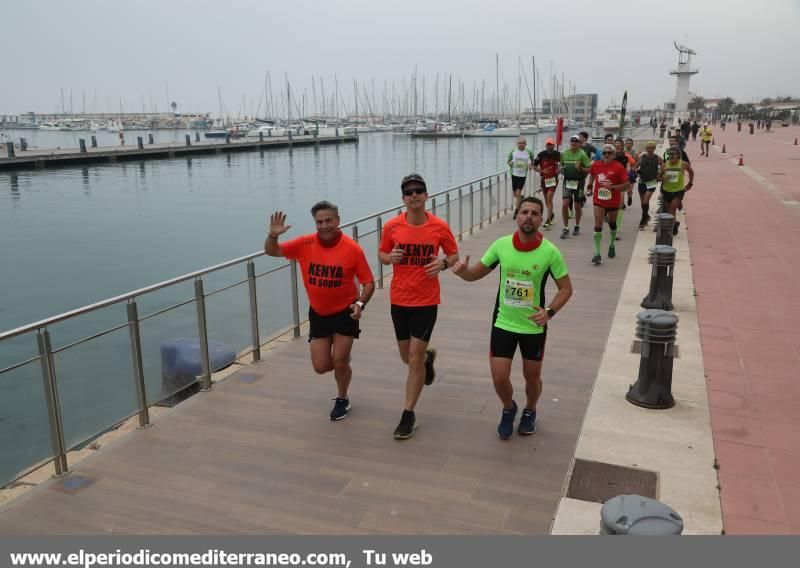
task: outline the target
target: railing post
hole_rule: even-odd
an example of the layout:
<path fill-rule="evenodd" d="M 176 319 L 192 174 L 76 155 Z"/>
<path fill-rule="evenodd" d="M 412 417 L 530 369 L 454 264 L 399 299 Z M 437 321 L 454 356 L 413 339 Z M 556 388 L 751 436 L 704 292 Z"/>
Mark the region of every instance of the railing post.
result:
<path fill-rule="evenodd" d="M 436 203 L 436 198 L 433 198 L 432 201 L 432 207 L 431 211 L 434 216 L 436 216 L 436 208 L 437 210 Z"/>
<path fill-rule="evenodd" d="M 131 300 L 126 306 L 129 329 L 134 376 L 139 407 L 139 427 L 143 428 L 149 425 L 149 411 L 147 401 L 142 359 L 139 322 L 137 305 L 135 300 Z"/>
<path fill-rule="evenodd" d="M 295 260 L 291 260 L 290 263 L 291 288 L 293 316 L 294 330 L 293 335 L 295 339 L 300 337 L 300 320 L 299 305 L 298 286 L 297 263 Z"/>
<path fill-rule="evenodd" d="M 377 288 L 383 288 L 384 282 L 384 267 L 383 263 L 379 259 L 378 264 L 378 279 Z M 376 236 L 377 234 L 378 249 L 380 248 L 380 244 L 382 236 L 382 219 L 379 215 L 376 222 L 377 228 Z"/>
<path fill-rule="evenodd" d="M 488 218 L 488 223 L 491 224 L 492 222 L 492 209 L 493 193 L 491 179 L 489 181 L 488 191 L 489 203 L 488 209 L 489 213 Z"/>
<path fill-rule="evenodd" d="M 37 340 L 42 370 L 43 384 L 47 405 L 48 416 L 54 459 L 55 475 L 59 477 L 68 473 L 68 468 L 63 431 L 53 355 L 48 330 L 37 331 Z"/>
<path fill-rule="evenodd" d="M 252 358 L 254 362 L 261 360 L 260 347 L 260 341 L 258 317 L 256 280 L 254 263 L 251 259 L 247 264 L 247 272 L 250 306 L 251 330 L 252 341 L 253 345 Z"/>
<path fill-rule="evenodd" d="M 479 184 L 479 229 L 482 230 L 483 228 L 483 223 L 484 201 L 484 191 L 483 180 Z M 491 179 L 489 179 L 489 183 L 491 186 Z"/>
<path fill-rule="evenodd" d="M 508 183 L 508 172 L 505 172 L 504 177 L 505 177 L 504 186 L 505 186 L 504 191 L 504 203 L 505 201 L 504 215 L 508 213 L 509 192 Z"/>
<path fill-rule="evenodd" d="M 450 199 L 449 192 L 445 194 L 446 216 L 446 221 L 449 227 L 450 223 L 451 216 L 450 203 Z"/>
<path fill-rule="evenodd" d="M 206 391 L 211 390 L 211 372 L 208 349 L 207 325 L 203 284 L 202 278 L 198 278 L 194 283 L 197 314 L 200 349 L 201 354 L 202 374 L 200 381 L 201 390 Z"/>
<path fill-rule="evenodd" d="M 461 241 L 463 240 L 463 194 L 462 189 L 460 186 L 458 189 L 458 225 L 459 229 L 458 236 L 458 240 Z"/>
<path fill-rule="evenodd" d="M 500 176 L 498 173 L 497 178 L 497 219 L 499 222 L 500 218 L 500 195 L 502 192 L 500 189 Z"/>
<path fill-rule="evenodd" d="M 469 202 L 470 215 L 469 226 L 469 234 L 471 235 L 473 234 L 474 206 L 474 198 L 473 185 L 470 183 Z"/>
<path fill-rule="evenodd" d="M 359 234 L 357 225 L 354 225 L 352 229 L 352 237 L 355 242 L 358 243 L 359 239 Z"/>

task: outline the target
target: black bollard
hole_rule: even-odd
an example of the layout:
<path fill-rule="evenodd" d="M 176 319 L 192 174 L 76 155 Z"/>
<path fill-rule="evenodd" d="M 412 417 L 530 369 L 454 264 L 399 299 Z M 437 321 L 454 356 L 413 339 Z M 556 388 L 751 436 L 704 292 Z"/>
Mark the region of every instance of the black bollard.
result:
<path fill-rule="evenodd" d="M 225 143 L 228 144 L 229 144 L 231 139 L 230 134 L 229 132 L 226 132 L 225 139 Z"/>
<path fill-rule="evenodd" d="M 199 132 L 196 132 L 195 135 L 195 140 L 196 142 L 200 142 L 200 139 Z"/>
<path fill-rule="evenodd" d="M 148 136 L 148 144 L 154 144 L 154 137 L 152 133 L 149 133 Z"/>
<path fill-rule="evenodd" d="M 290 143 L 292 140 L 292 132 L 290 128 L 288 131 L 288 137 Z"/>
<path fill-rule="evenodd" d="M 671 299 L 673 283 L 674 266 L 676 251 L 673 247 L 665 245 L 656 245 L 649 248 L 649 256 L 648 261 L 652 266 L 650 289 L 648 294 L 641 303 L 641 307 L 648 309 L 674 310 L 674 306 Z"/>
<path fill-rule="evenodd" d="M 189 134 L 186 134 L 185 137 L 185 145 L 187 146 L 191 146 L 191 139 Z"/>
<path fill-rule="evenodd" d="M 648 309 L 637 314 L 636 337 L 641 340 L 641 351 L 639 371 L 636 383 L 630 386 L 626 398 L 631 404 L 650 409 L 670 409 L 675 403 L 671 392 L 674 346 L 679 318 L 675 314 L 662 310 Z"/>
<path fill-rule="evenodd" d="M 672 214 L 666 213 L 661 213 L 656 216 L 656 224 L 657 230 L 656 245 L 663 245 L 672 246 L 673 240 L 673 229 L 675 218 Z"/>
<path fill-rule="evenodd" d="M 28 147 L 27 139 L 25 138 L 20 138 L 20 151 L 27 151 Z"/>
<path fill-rule="evenodd" d="M 97 148 L 97 140 L 95 135 L 92 135 L 91 138 L 91 147 L 93 148 Z"/>
<path fill-rule="evenodd" d="M 10 142 L 6 142 L 7 157 L 10 158 L 14 158 L 15 156 L 15 152 L 13 142 L 8 141 Z"/>
<path fill-rule="evenodd" d="M 337 139 L 339 136 L 339 131 L 338 126 L 335 130 L 335 135 Z"/>
<path fill-rule="evenodd" d="M 264 139 L 263 135 L 263 131 L 259 131 L 259 142 L 263 142 Z"/>
<path fill-rule="evenodd" d="M 137 138 L 137 143 L 138 149 L 142 150 L 144 146 L 143 139 L 143 137 L 139 136 Z"/>
<path fill-rule="evenodd" d="M 81 139 L 83 138 L 79 139 L 79 143 L 80 153 L 85 153 L 87 152 L 86 143 L 85 139 Z"/>

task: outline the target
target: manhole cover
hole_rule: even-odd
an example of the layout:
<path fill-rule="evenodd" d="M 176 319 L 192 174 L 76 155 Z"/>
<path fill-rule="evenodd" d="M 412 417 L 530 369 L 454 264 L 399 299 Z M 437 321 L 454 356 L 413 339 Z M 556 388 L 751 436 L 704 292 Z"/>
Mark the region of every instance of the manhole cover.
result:
<path fill-rule="evenodd" d="M 72 474 L 67 477 L 57 482 L 49 487 L 50 489 L 61 492 L 74 495 L 85 489 L 95 483 L 97 479 L 77 474 Z"/>
<path fill-rule="evenodd" d="M 650 471 L 591 461 L 576 459 L 567 493 L 567 497 L 580 500 L 603 503 L 617 495 L 635 494 L 656 499 L 657 473 Z"/>

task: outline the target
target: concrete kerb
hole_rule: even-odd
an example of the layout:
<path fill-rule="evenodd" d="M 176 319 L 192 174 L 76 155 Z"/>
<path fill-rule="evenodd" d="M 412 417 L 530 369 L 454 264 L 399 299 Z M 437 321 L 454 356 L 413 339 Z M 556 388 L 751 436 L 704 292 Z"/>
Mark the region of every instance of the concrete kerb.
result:
<path fill-rule="evenodd" d="M 690 228 L 685 217 L 681 221 L 681 234 L 673 240 L 677 253 L 673 294 L 676 311 L 680 318 L 677 343 L 681 356 L 674 361 L 673 390 L 677 406 L 667 410 L 647 410 L 632 405 L 625 400 L 628 385 L 634 383 L 638 374 L 639 355 L 631 353 L 635 324 L 635 314 L 642 310 L 640 304 L 647 291 L 651 268 L 647 261 L 648 249 L 655 241 L 652 231 L 638 232 L 633 253 L 575 451 L 575 458 L 655 471 L 659 474 L 657 498 L 680 513 L 685 521 L 684 534 L 721 534 L 722 520 L 704 369 L 688 241 L 684 231 Z M 598 534 L 601 504 L 567 498 L 568 475 L 550 534 Z"/>

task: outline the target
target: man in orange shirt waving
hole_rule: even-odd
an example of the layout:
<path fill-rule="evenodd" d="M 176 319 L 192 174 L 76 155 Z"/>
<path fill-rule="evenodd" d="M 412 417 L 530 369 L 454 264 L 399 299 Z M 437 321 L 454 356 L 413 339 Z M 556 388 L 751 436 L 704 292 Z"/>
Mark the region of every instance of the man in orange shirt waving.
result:
<path fill-rule="evenodd" d="M 417 426 L 414 410 L 424 384 L 431 384 L 435 376 L 433 365 L 436 352 L 428 347 L 437 315 L 437 309 L 440 299 L 439 272 L 446 269 L 458 260 L 458 250 L 454 235 L 445 221 L 427 212 L 425 206 L 428 197 L 426 184 L 421 175 L 411 173 L 401 181 L 401 190 L 407 211 L 388 221 L 384 226 L 378 256 L 381 263 L 394 265 L 390 291 L 391 313 L 401 359 L 408 365 L 408 371 L 404 412 L 394 434 L 395 439 L 406 439 L 412 436 Z M 445 258 L 439 258 L 439 249 L 444 250 Z"/>
<path fill-rule="evenodd" d="M 373 276 L 361 247 L 339 229 L 340 220 L 337 207 L 325 200 L 312 206 L 311 212 L 316 224 L 317 233 L 301 236 L 282 244 L 277 243 L 279 236 L 287 231 L 292 225 L 285 225 L 286 215 L 279 211 L 271 215 L 268 236 L 265 243 L 265 252 L 269 255 L 298 261 L 309 300 L 309 341 L 312 364 L 316 373 L 323 374 L 333 370 L 338 392 L 329 418 L 334 421 L 344 419 L 351 409 L 348 390 L 352 375 L 350 355 L 354 340 L 360 336 L 359 319 L 375 288 Z M 361 285 L 360 295 L 356 282 L 356 278 Z"/>

